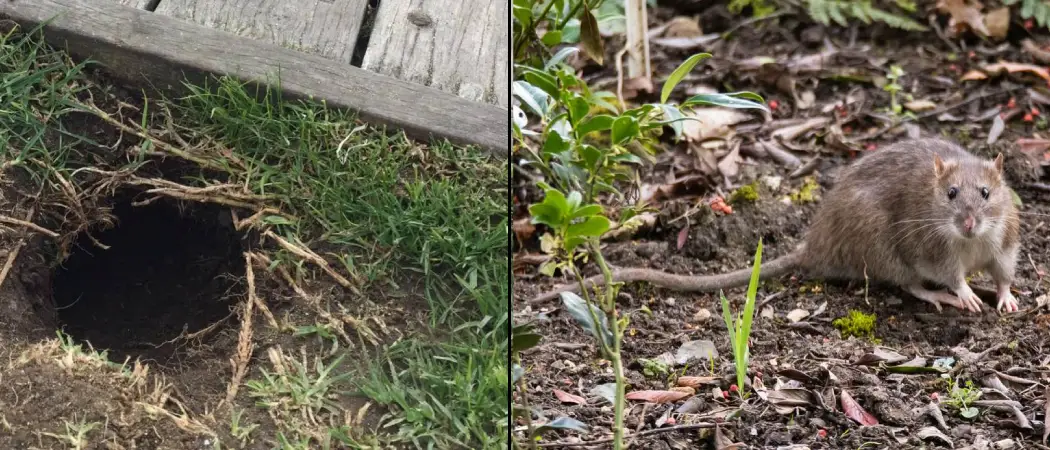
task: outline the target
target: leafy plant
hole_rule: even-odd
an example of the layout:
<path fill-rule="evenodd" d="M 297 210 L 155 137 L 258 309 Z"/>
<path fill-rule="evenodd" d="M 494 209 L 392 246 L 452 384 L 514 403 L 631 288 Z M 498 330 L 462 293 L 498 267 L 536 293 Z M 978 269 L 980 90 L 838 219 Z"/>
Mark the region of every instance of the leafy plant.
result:
<path fill-rule="evenodd" d="M 1041 27 L 1046 27 L 1050 26 L 1050 5 L 1044 0 L 1003 0 L 1003 4 L 1009 6 L 1015 5 L 1020 2 L 1021 4 L 1020 16 L 1024 19 L 1033 19 Z"/>
<path fill-rule="evenodd" d="M 849 20 L 858 20 L 866 24 L 870 24 L 874 22 L 880 22 L 895 28 L 912 31 L 924 31 L 928 28 L 913 19 L 901 14 L 897 14 L 880 9 L 874 6 L 871 0 L 803 0 L 809 15 L 818 22 L 824 25 L 830 25 L 834 23 L 841 26 L 849 26 Z M 897 5 L 910 12 L 915 10 L 914 4 L 898 0 Z"/>
<path fill-rule="evenodd" d="M 603 257 L 599 243 L 601 237 L 614 226 L 629 227 L 639 206 L 618 204 L 618 223 L 614 224 L 602 202 L 624 201 L 618 185 L 638 179 L 637 168 L 644 160 L 654 160 L 657 139 L 668 126 L 679 140 L 682 136 L 682 121 L 689 120 L 683 111 L 703 104 L 737 108 L 767 109 L 758 95 L 748 92 L 695 95 L 678 104 L 667 103 L 674 88 L 707 54 L 693 55 L 671 73 L 661 90 L 661 102 L 631 107 L 614 104 L 615 96 L 607 92 L 595 92 L 563 61 L 575 49 L 561 49 L 546 61 L 537 63 L 527 58 L 515 66 L 517 76 L 512 86 L 513 94 L 538 122 L 535 127 L 528 127 L 528 117 L 518 117 L 512 124 L 516 152 L 521 155 L 522 165 L 542 172 L 544 181 L 536 184 L 544 193 L 543 200 L 528 207 L 533 223 L 545 225 L 548 231 L 540 237 L 541 248 L 551 257 L 540 269 L 541 273 L 552 275 L 559 270 L 581 282 L 584 278 L 578 266 L 589 261 L 597 263 L 604 280 L 604 290 L 583 289 L 581 295 L 562 293 L 561 298 L 567 310 L 581 326 L 594 336 L 602 355 L 611 362 L 615 378 L 613 444 L 614 449 L 623 448 L 626 379 L 620 350 L 624 331 L 629 323 L 629 314 L 619 314 L 615 301 L 619 287 Z M 583 2 L 586 10 L 599 2 Z"/>
<path fill-rule="evenodd" d="M 736 370 L 737 384 L 741 396 L 747 395 L 744 389 L 746 374 L 749 363 L 749 351 L 750 335 L 754 313 L 758 285 L 761 266 L 762 242 L 760 238 L 756 252 L 752 272 L 747 291 L 745 304 L 743 312 L 734 318 L 731 309 L 729 301 L 720 291 L 723 314 L 729 335 Z"/>
<path fill-rule="evenodd" d="M 948 385 L 949 397 L 944 403 L 957 409 L 962 417 L 970 420 L 979 414 L 979 410 L 975 407 L 971 406 L 973 402 L 979 399 L 982 394 L 981 390 L 973 385 L 973 380 L 967 380 L 964 386 L 960 386 L 955 379 L 948 378 Z"/>
<path fill-rule="evenodd" d="M 752 17 L 763 17 L 773 13 L 776 11 L 776 6 L 768 0 L 731 0 L 728 6 L 728 10 L 734 14 L 740 14 L 745 8 L 750 7 L 752 12 Z"/>

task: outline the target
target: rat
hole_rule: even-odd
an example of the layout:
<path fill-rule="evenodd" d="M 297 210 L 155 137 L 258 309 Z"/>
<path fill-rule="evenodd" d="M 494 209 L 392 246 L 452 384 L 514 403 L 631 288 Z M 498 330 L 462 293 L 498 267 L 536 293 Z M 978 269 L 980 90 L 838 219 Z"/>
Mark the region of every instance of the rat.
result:
<path fill-rule="evenodd" d="M 989 273 L 994 281 L 998 311 L 1017 312 L 1019 303 L 1010 291 L 1019 250 L 1019 214 L 1005 179 L 1001 152 L 992 162 L 974 155 L 953 142 L 935 138 L 904 140 L 860 157 L 841 171 L 837 182 L 827 193 L 801 243 L 794 251 L 761 265 L 760 279 L 777 277 L 799 270 L 811 277 L 845 280 L 868 280 L 893 284 L 942 311 L 942 304 L 973 312 L 980 312 L 982 302 L 965 280 L 969 273 L 980 270 Z M 748 285 L 751 268 L 718 275 L 683 276 L 652 269 L 626 268 L 613 271 L 614 282 L 643 281 L 674 290 L 709 292 Z M 566 285 L 535 298 L 532 302 L 553 299 L 564 291 L 579 292 L 580 284 Z M 584 280 L 586 288 L 604 283 L 601 274 Z M 923 284 L 933 282 L 949 290 L 928 290 Z"/>

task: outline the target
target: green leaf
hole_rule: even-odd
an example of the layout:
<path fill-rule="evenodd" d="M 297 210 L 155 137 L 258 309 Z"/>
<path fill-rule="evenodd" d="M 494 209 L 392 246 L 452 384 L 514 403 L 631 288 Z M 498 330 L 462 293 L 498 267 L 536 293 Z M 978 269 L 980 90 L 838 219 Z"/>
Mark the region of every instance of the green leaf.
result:
<path fill-rule="evenodd" d="M 550 75 L 539 71 L 531 70 L 524 74 L 523 78 L 530 83 L 545 92 L 553 98 L 559 98 L 559 91 L 556 79 Z"/>
<path fill-rule="evenodd" d="M 658 123 L 662 124 L 666 124 L 671 126 L 675 134 L 675 139 L 680 139 L 682 136 L 684 128 L 682 121 L 687 119 L 675 105 L 661 104 L 660 107 L 663 112 L 666 120 Z"/>
<path fill-rule="evenodd" d="M 528 3 L 521 1 L 515 1 L 512 7 L 514 17 L 525 27 L 531 24 L 533 15 Z"/>
<path fill-rule="evenodd" d="M 602 153 L 598 148 L 590 145 L 583 145 L 579 147 L 579 151 L 582 156 L 587 169 L 592 173 L 596 171 L 599 160 L 601 159 Z"/>
<path fill-rule="evenodd" d="M 581 24 L 580 19 L 570 19 L 562 29 L 562 43 L 569 44 L 575 44 L 580 41 L 581 31 Z"/>
<path fill-rule="evenodd" d="M 512 352 L 520 352 L 535 347 L 541 339 L 541 335 L 534 333 L 517 333 L 512 335 Z"/>
<path fill-rule="evenodd" d="M 711 54 L 705 53 L 699 53 L 690 57 L 686 60 L 674 70 L 665 82 L 662 88 L 661 95 L 661 103 L 666 103 L 672 91 L 676 86 L 698 63 L 704 59 L 711 57 Z"/>
<path fill-rule="evenodd" d="M 588 305 L 586 301 L 574 293 L 570 292 L 562 292 L 560 295 L 567 310 L 582 327 L 596 338 L 604 341 L 605 345 L 611 348 L 613 344 L 613 336 L 609 328 L 607 317 L 602 311 L 592 305 Z M 595 324 L 594 317 L 597 317 L 599 323 Z M 591 311 L 594 315 L 592 318 Z"/>
<path fill-rule="evenodd" d="M 571 213 L 570 220 L 582 217 L 592 216 L 601 214 L 604 208 L 600 205 L 595 204 L 591 204 L 577 209 Z"/>
<path fill-rule="evenodd" d="M 565 47 L 558 51 L 545 65 L 544 70 L 550 70 L 550 69 L 563 61 L 569 56 L 579 51 L 578 47 Z M 560 32 L 559 35 L 560 38 Z"/>
<path fill-rule="evenodd" d="M 281 216 L 273 215 L 268 215 L 263 218 L 263 222 L 267 224 L 274 225 L 293 225 L 294 222 L 285 217 Z"/>
<path fill-rule="evenodd" d="M 758 109 L 768 111 L 768 108 L 762 104 L 749 99 L 757 94 L 749 93 L 742 93 L 728 94 L 716 93 L 714 94 L 698 94 L 688 99 L 681 104 L 681 108 L 703 105 L 718 106 L 739 109 Z M 761 97 L 757 98 L 761 101 Z"/>
<path fill-rule="evenodd" d="M 979 411 L 976 407 L 972 407 L 960 408 L 960 415 L 965 418 L 971 419 L 979 415 Z"/>
<path fill-rule="evenodd" d="M 591 216 L 581 223 L 573 224 L 568 227 L 567 235 L 573 237 L 577 236 L 598 237 L 608 231 L 611 225 L 609 219 L 603 216 Z"/>
<path fill-rule="evenodd" d="M 720 291 L 720 296 L 722 307 L 723 317 L 725 321 L 730 339 L 731 347 L 736 348 L 736 335 L 731 312 L 729 300 L 724 296 L 724 292 Z"/>
<path fill-rule="evenodd" d="M 637 137 L 640 133 L 640 129 L 637 120 L 629 116 L 621 116 L 613 122 L 611 136 L 612 143 L 616 145 L 621 145 L 626 142 Z"/>
<path fill-rule="evenodd" d="M 887 372 L 903 374 L 911 374 L 934 373 L 938 374 L 943 373 L 947 373 L 947 369 L 939 367 L 910 366 L 902 365 L 900 366 L 888 366 L 884 368 Z"/>
<path fill-rule="evenodd" d="M 551 132 L 547 134 L 547 139 L 542 150 L 544 154 L 556 154 L 565 151 L 569 148 L 569 143 L 564 140 L 558 132 Z"/>
<path fill-rule="evenodd" d="M 582 122 L 589 112 L 590 108 L 590 105 L 586 98 L 575 94 L 568 100 L 567 105 L 569 110 L 570 120 L 573 127 L 575 127 Z"/>
<path fill-rule="evenodd" d="M 573 210 L 569 208 L 568 203 L 563 193 L 555 189 L 547 189 L 543 202 L 530 205 L 529 210 L 533 218 L 533 223 L 542 223 L 556 229 L 561 228 L 567 219 L 569 212 Z"/>
<path fill-rule="evenodd" d="M 751 326 L 753 318 L 758 286 L 760 279 L 761 266 L 763 242 L 760 237 L 756 252 L 751 276 L 748 287 L 744 313 L 743 318 L 743 325 L 744 327 L 743 334 L 745 340 L 750 336 Z"/>
<path fill-rule="evenodd" d="M 581 10 L 580 40 L 585 53 L 599 65 L 603 65 L 604 53 L 604 48 L 597 21 L 593 13 L 586 5 Z"/>
<path fill-rule="evenodd" d="M 512 91 L 514 95 L 520 99 L 535 113 L 539 116 L 544 118 L 547 113 L 548 101 L 550 97 L 546 92 L 527 82 L 522 80 L 516 80 L 512 85 Z"/>
<path fill-rule="evenodd" d="M 567 198 L 567 209 L 565 213 L 567 218 L 571 212 L 577 210 L 579 206 L 583 201 L 583 198 L 581 193 L 577 191 L 572 191 Z"/>
<path fill-rule="evenodd" d="M 538 436 L 545 432 L 557 429 L 566 430 L 574 430 L 583 433 L 587 433 L 587 425 L 575 419 L 567 417 L 559 417 L 534 429 L 531 438 Z"/>
<path fill-rule="evenodd" d="M 590 118 L 585 121 L 576 128 L 577 136 L 582 137 L 589 133 L 597 131 L 603 131 L 611 128 L 615 118 L 609 115 L 597 115 Z"/>
<path fill-rule="evenodd" d="M 562 33 L 559 29 L 546 32 L 541 39 L 541 42 L 545 45 L 549 47 L 553 47 L 561 42 L 562 37 Z"/>

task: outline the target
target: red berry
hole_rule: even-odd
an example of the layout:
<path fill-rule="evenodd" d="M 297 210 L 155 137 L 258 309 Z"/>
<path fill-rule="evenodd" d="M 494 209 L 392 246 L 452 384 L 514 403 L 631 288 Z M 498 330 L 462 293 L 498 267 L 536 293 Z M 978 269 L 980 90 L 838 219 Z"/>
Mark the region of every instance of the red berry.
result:
<path fill-rule="evenodd" d="M 769 108 L 773 110 L 777 110 L 779 106 L 779 102 L 776 100 L 770 100 L 768 103 Z"/>
<path fill-rule="evenodd" d="M 739 389 L 737 385 L 736 384 L 732 384 L 729 388 L 729 391 L 733 392 L 737 392 Z"/>
<path fill-rule="evenodd" d="M 668 417 L 665 422 L 665 424 L 670 425 L 675 425 L 676 423 L 676 419 L 673 417 Z"/>
<path fill-rule="evenodd" d="M 1010 97 L 1010 98 L 1007 103 L 1007 108 L 1008 108 L 1012 109 L 1016 107 L 1016 100 L 1014 97 Z"/>
<path fill-rule="evenodd" d="M 975 51 L 971 51 L 968 53 L 968 57 L 972 59 L 975 58 L 976 58 L 976 53 Z"/>
<path fill-rule="evenodd" d="M 827 432 L 825 429 L 822 429 L 818 430 L 817 434 L 819 438 L 823 439 L 827 437 Z"/>
<path fill-rule="evenodd" d="M 1035 107 L 1033 106 L 1030 111 L 1033 116 L 1038 116 L 1040 115 L 1040 111 Z"/>
<path fill-rule="evenodd" d="M 869 151 L 873 151 L 877 149 L 878 148 L 877 144 L 873 143 L 867 143 L 865 146 L 865 150 Z"/>
<path fill-rule="evenodd" d="M 936 392 L 930 394 L 930 399 L 934 401 L 938 401 L 939 399 L 939 394 Z"/>
<path fill-rule="evenodd" d="M 1032 122 L 1033 120 L 1033 115 L 1030 113 L 1026 113 L 1023 117 L 1023 121 L 1026 122 Z"/>
<path fill-rule="evenodd" d="M 1024 23 L 1024 27 L 1026 30 L 1030 30 L 1034 27 L 1034 23 L 1033 19 L 1026 19 Z"/>
<path fill-rule="evenodd" d="M 950 64 L 949 66 L 949 70 L 957 72 L 960 71 L 959 67 L 955 64 Z"/>
<path fill-rule="evenodd" d="M 729 392 L 727 391 L 722 391 L 723 397 L 724 399 L 728 400 L 729 398 Z"/>

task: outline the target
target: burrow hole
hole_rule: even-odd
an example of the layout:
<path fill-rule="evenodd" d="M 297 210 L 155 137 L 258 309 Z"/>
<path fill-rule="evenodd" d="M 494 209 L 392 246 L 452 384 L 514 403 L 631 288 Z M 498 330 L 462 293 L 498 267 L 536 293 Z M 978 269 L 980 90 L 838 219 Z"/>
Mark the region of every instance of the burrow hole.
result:
<path fill-rule="evenodd" d="M 236 299 L 244 295 L 243 279 L 244 265 L 240 235 L 223 216 L 229 217 L 229 209 L 218 205 L 162 199 L 144 206 L 134 206 L 131 202 L 147 198 L 132 191 L 123 191 L 114 198 L 113 214 L 116 218 L 116 226 L 92 232 L 92 236 L 110 248 L 106 250 L 95 245 L 86 233 L 79 237 L 67 258 L 52 274 L 52 288 L 59 326 L 76 341 L 89 343 L 97 350 L 108 350 L 111 360 L 121 362 L 127 357 L 162 363 L 168 363 L 185 343 L 175 339 L 218 323 L 228 316 Z"/>

